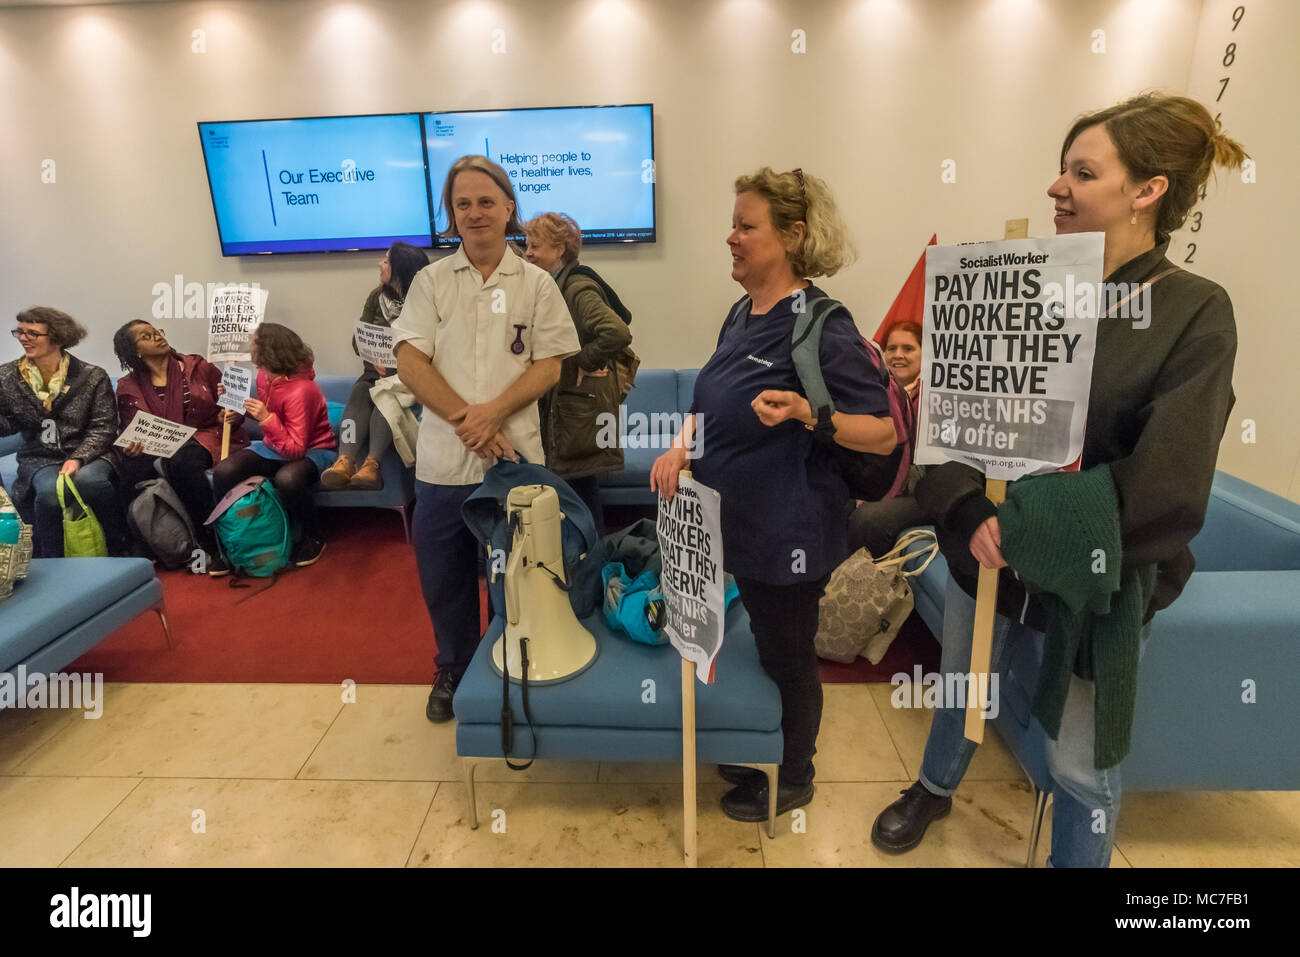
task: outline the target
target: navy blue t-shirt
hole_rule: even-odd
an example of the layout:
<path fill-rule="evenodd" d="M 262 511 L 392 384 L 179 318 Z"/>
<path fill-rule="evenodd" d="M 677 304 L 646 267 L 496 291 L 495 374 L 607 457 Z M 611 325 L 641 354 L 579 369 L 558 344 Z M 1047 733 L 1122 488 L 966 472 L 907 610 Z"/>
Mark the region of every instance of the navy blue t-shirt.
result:
<path fill-rule="evenodd" d="M 781 300 L 765 316 L 745 316 L 723 332 L 716 350 L 697 377 L 692 410 L 696 415 L 700 457 L 690 464 L 695 478 L 720 493 L 724 567 L 731 574 L 778 585 L 814 580 L 830 572 L 847 557 L 847 517 L 850 494 L 833 461 L 832 451 L 797 419 L 770 428 L 762 424 L 750 403 L 766 389 L 803 392 L 790 353 L 795 318 L 793 296 Z M 847 414 L 889 416 L 889 400 L 867 348 L 847 309 L 839 308 L 824 320 L 820 349 L 821 372 L 836 409 Z M 808 301 L 823 294 L 812 285 L 804 291 Z"/>

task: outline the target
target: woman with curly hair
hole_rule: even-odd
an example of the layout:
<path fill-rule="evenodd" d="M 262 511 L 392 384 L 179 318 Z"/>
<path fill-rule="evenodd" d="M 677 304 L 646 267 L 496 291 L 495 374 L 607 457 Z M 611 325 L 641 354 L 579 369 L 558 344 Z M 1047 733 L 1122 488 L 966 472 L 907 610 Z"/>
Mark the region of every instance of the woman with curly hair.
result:
<path fill-rule="evenodd" d="M 196 429 L 195 434 L 169 458 L 157 459 L 142 455 L 139 443 L 117 451 L 122 503 L 129 508 L 138 483 L 157 477 L 156 462 L 188 512 L 200 546 L 207 555 L 207 572 L 215 578 L 228 573 L 210 528 L 203 524 L 215 505 L 206 472 L 220 459 L 223 411 L 217 404 L 222 373 L 200 354 L 183 355 L 170 347 L 163 331 L 145 320 L 133 320 L 120 327 L 114 337 L 114 351 L 125 373 L 117 383 L 117 405 L 120 429 L 125 430 L 140 410 Z M 244 416 L 236 416 L 231 429 L 230 448 L 237 451 L 248 445 L 246 433 L 239 427 Z"/>
<path fill-rule="evenodd" d="M 819 602 L 832 570 L 847 556 L 846 523 L 851 495 L 836 465 L 832 443 L 864 453 L 890 454 L 897 442 L 886 393 L 873 360 L 847 309 L 840 305 L 825 318 L 817 357 L 835 411 L 818 417 L 804 394 L 792 356 L 792 338 L 799 313 L 824 294 L 811 279 L 835 274 L 853 259 L 853 247 L 828 185 L 799 169 L 780 174 L 767 167 L 735 180 L 736 195 L 730 236 L 731 276 L 746 292 L 721 330 L 715 352 L 698 374 L 691 412 L 673 448 L 657 459 L 651 471 L 650 486 L 671 500 L 698 430 L 700 439 L 693 477 L 719 492 L 725 570 L 733 574 L 749 618 L 761 665 L 778 687 L 782 704 L 783 759 L 779 773 L 776 807 L 779 815 L 812 801 L 815 755 L 823 701 L 815 647 Z M 768 783 L 760 771 L 723 765 L 719 773 L 735 787 L 722 798 L 722 811 L 737 821 L 761 821 L 768 817 Z"/>
<path fill-rule="evenodd" d="M 291 330 L 280 324 L 264 323 L 257 328 L 251 347 L 252 361 L 258 366 L 257 397 L 245 401 L 245 412 L 261 425 L 264 438 L 218 464 L 213 473 L 213 495 L 218 502 L 238 483 L 257 474 L 272 480 L 293 525 L 294 543 L 290 561 L 300 568 L 317 562 L 324 548 L 311 490 L 322 471 L 336 458 L 337 440 L 329 424 L 326 399 L 314 380 L 314 352 Z"/>
<path fill-rule="evenodd" d="M 34 528 L 34 557 L 63 557 L 62 514 L 57 495 L 57 481 L 62 474 L 75 478 L 76 489 L 100 521 L 110 552 L 125 552 L 126 536 L 116 492 L 114 468 L 108 454 L 118 433 L 112 388 L 106 371 L 77 358 L 66 351 L 85 339 L 86 331 L 74 318 L 52 307 L 33 307 L 17 314 L 17 327 L 12 331 L 25 355 L 0 367 L 0 436 L 21 433 L 26 441 L 17 454 L 18 474 L 13 493 L 15 504 Z"/>

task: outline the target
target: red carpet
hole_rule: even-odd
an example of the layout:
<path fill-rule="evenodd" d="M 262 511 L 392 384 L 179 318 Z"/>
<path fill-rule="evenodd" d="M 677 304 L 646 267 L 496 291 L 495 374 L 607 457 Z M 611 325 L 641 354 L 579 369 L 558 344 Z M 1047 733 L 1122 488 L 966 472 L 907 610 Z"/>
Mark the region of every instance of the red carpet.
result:
<path fill-rule="evenodd" d="M 938 672 L 942 648 L 920 617 L 914 611 L 905 621 L 899 633 L 878 665 L 872 665 L 865 657 L 848 664 L 819 660 L 822 683 L 888 683 L 894 674 L 901 672 L 911 676 L 913 667 L 920 663 L 923 673 Z"/>
<path fill-rule="evenodd" d="M 168 653 L 157 616 L 150 613 L 127 624 L 70 667 L 79 671 L 102 671 L 108 681 L 189 682 L 337 683 L 349 678 L 359 683 L 429 684 L 433 679 L 434 634 L 420 593 L 413 550 L 405 543 L 398 514 L 379 509 L 329 509 L 321 511 L 327 546 L 316 565 L 281 573 L 273 582 L 247 578 L 251 588 L 230 588 L 227 579 L 212 579 L 182 571 L 159 571 L 176 648 Z"/>
<path fill-rule="evenodd" d="M 321 560 L 311 567 L 283 572 L 272 583 L 248 578 L 249 588 L 231 588 L 226 579 L 159 570 L 175 647 L 169 653 L 156 615 L 149 613 L 128 623 L 67 669 L 103 673 L 108 682 L 178 682 L 321 683 L 428 684 L 433 680 L 435 639 L 420 592 L 413 551 L 405 542 L 397 513 L 373 509 L 328 509 L 321 512 L 327 544 Z M 939 646 L 916 616 L 910 617 L 879 667 L 862 660 L 850 665 L 822 662 L 823 682 L 887 682 L 891 675 L 920 661 L 926 671 L 938 669 Z M 481 584 L 480 601 L 486 615 L 486 594 Z"/>

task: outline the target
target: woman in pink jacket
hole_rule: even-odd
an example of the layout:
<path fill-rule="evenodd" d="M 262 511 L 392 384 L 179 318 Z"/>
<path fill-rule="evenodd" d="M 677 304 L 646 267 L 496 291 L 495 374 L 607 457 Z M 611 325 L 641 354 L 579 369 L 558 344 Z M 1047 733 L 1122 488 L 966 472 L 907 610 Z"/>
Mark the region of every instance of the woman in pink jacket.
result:
<path fill-rule="evenodd" d="M 315 563 L 324 549 L 311 491 L 321 473 L 337 457 L 337 440 L 330 427 L 325 397 L 314 381 L 313 353 L 295 332 L 280 324 L 262 323 L 252 340 L 251 355 L 258 367 L 257 398 L 245 401 L 246 412 L 261 425 L 263 440 L 253 442 L 250 448 L 235 452 L 215 467 L 213 474 L 213 491 L 217 502 L 239 482 L 256 475 L 270 477 L 292 522 L 295 545 L 290 560 L 299 567 Z"/>

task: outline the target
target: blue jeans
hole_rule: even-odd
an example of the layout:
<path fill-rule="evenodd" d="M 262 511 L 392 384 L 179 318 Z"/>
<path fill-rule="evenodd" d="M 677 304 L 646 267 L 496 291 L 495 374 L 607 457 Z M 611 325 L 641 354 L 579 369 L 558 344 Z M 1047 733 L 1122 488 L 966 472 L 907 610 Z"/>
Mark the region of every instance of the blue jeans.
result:
<path fill-rule="evenodd" d="M 462 519 L 461 506 L 478 485 L 452 486 L 436 485 L 417 480 L 415 505 L 411 530 L 422 594 L 434 629 L 437 648 L 435 663 L 437 669 L 459 677 L 464 674 L 476 650 L 482 634 L 478 580 L 479 543 Z"/>
<path fill-rule="evenodd" d="M 1094 768 L 1094 684 L 1072 675 L 1058 741 L 1047 740 L 1047 759 L 1053 782 L 1052 845 L 1048 865 L 1058 867 L 1105 867 L 1109 865 L 1121 795 L 1119 767 L 1100 769 Z M 921 783 L 935 794 L 950 795 L 960 783 L 977 746 L 964 737 L 965 710 L 945 707 L 935 710 L 920 774 Z M 975 602 L 950 576 L 945 596 L 941 673 L 967 674 L 970 667 Z M 999 688 L 1016 641 L 1043 640 L 1042 633 L 998 614 L 994 621 L 990 670 L 999 674 Z M 1141 646 L 1144 650 L 1150 628 L 1148 624 L 1141 631 Z"/>
<path fill-rule="evenodd" d="M 122 554 L 125 543 L 125 524 L 118 498 L 113 469 L 109 461 L 102 457 L 81 466 L 73 477 L 77 490 L 102 527 L 110 554 Z M 35 498 L 33 540 L 33 553 L 36 558 L 63 557 L 62 513 L 57 496 L 57 481 L 63 463 L 46 465 L 33 474 L 32 485 Z M 71 503 L 75 501 L 70 491 L 65 488 L 65 501 Z"/>

